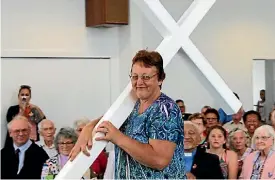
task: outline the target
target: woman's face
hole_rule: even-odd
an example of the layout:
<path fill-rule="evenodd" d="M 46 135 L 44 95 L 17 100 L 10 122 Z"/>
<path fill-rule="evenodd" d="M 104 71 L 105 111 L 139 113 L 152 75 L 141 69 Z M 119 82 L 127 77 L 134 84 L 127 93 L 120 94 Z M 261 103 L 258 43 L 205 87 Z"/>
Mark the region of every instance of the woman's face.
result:
<path fill-rule="evenodd" d="M 241 150 L 247 147 L 246 146 L 247 139 L 244 132 L 240 131 L 236 131 L 238 132 L 235 132 L 232 138 L 232 144 L 236 150 Z"/>
<path fill-rule="evenodd" d="M 162 81 L 158 81 L 158 73 L 156 67 L 146 67 L 141 63 L 137 62 L 132 66 L 132 70 L 131 75 L 132 76 L 131 80 L 133 89 L 139 99 L 144 100 L 148 99 L 149 98 L 159 91 L 160 91 L 159 85 L 163 82 Z"/>
<path fill-rule="evenodd" d="M 207 113 L 205 116 L 205 117 L 207 124 L 206 123 L 207 127 L 211 127 L 217 125 L 218 125 L 219 122 L 217 121 L 219 121 L 217 116 L 215 115 L 217 114 L 211 113 Z"/>
<path fill-rule="evenodd" d="M 221 148 L 226 142 L 225 138 L 221 130 L 217 129 L 214 129 L 210 132 L 208 141 L 209 141 L 211 149 L 212 148 Z"/>
<path fill-rule="evenodd" d="M 77 136 L 79 136 L 83 129 L 86 125 L 87 124 L 81 124 L 77 126 L 76 131 Z"/>
<path fill-rule="evenodd" d="M 23 102 L 23 101 L 27 103 L 29 103 L 31 98 L 30 91 L 27 89 L 21 89 L 21 91 L 19 93 L 18 97 L 19 103 Z"/>
<path fill-rule="evenodd" d="M 60 154 L 67 156 L 69 155 L 71 151 L 75 144 L 74 144 L 72 139 L 68 138 L 60 137 L 58 143 L 58 149 Z"/>
<path fill-rule="evenodd" d="M 273 137 L 267 132 L 263 130 L 260 131 L 256 133 L 258 134 L 254 134 L 255 138 L 255 143 L 256 149 L 261 151 L 266 150 L 271 148 L 273 144 Z"/>

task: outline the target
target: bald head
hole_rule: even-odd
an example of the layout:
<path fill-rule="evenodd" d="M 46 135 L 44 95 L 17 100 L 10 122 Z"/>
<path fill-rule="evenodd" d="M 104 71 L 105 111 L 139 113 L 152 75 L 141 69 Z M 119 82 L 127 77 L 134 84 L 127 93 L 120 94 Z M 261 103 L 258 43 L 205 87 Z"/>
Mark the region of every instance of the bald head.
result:
<path fill-rule="evenodd" d="M 27 118 L 23 116 L 15 116 L 12 121 L 8 123 L 8 127 L 9 133 L 12 138 L 15 145 L 19 147 L 25 144 L 29 139 L 31 127 L 30 123 L 29 123 Z"/>
<path fill-rule="evenodd" d="M 39 124 L 39 131 L 40 135 L 44 138 L 45 141 L 53 141 L 55 133 L 55 131 L 56 129 L 54 124 L 53 121 L 46 119 L 42 120 Z"/>

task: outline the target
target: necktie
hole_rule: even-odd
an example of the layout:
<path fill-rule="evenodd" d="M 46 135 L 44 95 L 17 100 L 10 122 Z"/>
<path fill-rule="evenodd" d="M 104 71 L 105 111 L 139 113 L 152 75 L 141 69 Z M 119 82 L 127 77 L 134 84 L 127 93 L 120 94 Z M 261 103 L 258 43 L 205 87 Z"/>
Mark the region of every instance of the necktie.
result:
<path fill-rule="evenodd" d="M 16 167 L 16 174 L 18 172 L 19 164 L 19 157 L 20 149 L 19 148 L 15 150 L 16 164 L 15 163 Z"/>

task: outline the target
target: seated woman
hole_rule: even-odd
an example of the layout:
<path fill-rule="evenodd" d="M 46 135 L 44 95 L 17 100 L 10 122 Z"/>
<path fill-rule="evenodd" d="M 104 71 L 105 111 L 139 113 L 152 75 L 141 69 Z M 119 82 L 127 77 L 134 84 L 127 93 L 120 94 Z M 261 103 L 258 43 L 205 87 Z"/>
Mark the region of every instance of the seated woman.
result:
<path fill-rule="evenodd" d="M 243 167 L 242 168 L 242 172 L 240 176 L 240 179 L 275 179 L 275 152 L 274 154 L 275 148 L 275 132 L 273 128 L 271 126 L 267 125 L 263 125 L 255 130 L 254 134 L 252 138 L 252 147 L 255 147 L 256 151 L 248 155 L 244 161 Z"/>
<path fill-rule="evenodd" d="M 75 129 L 69 128 L 61 128 L 56 137 L 54 141 L 55 146 L 58 152 L 59 153 L 55 156 L 47 160 L 43 166 L 41 177 L 41 179 L 54 179 L 56 175 L 57 175 L 67 162 L 69 158 L 69 154 L 74 146 L 77 140 L 77 135 L 74 130 Z M 90 180 L 90 175 L 89 173 L 85 173 L 85 177 Z"/>
<path fill-rule="evenodd" d="M 30 139 L 34 141 L 38 141 L 39 140 L 38 127 L 38 123 L 42 121 L 42 120 L 46 118 L 44 114 L 38 106 L 31 104 L 30 105 L 31 95 L 31 87 L 27 85 L 22 85 L 19 90 L 18 95 L 18 105 L 13 106 L 9 107 L 6 117 L 7 122 L 9 122 L 17 115 L 22 115 L 28 118 L 29 121 L 31 125 L 31 130 Z M 7 134 L 6 138 L 5 147 L 11 145 L 12 145 L 12 140 L 8 134 Z"/>
<path fill-rule="evenodd" d="M 104 175 L 106 169 L 107 163 L 107 158 L 108 158 L 106 153 L 104 152 L 106 151 L 102 151 L 99 155 L 95 160 L 93 164 L 90 166 L 91 174 L 91 178 L 98 177 L 96 178 L 102 179 Z M 77 135 L 79 136 L 82 130 L 90 121 L 89 119 L 85 118 L 80 118 L 74 122 L 74 128 Z"/>
<path fill-rule="evenodd" d="M 230 149 L 234 150 L 237 153 L 238 157 L 238 166 L 239 164 L 238 176 L 240 175 L 242 168 L 243 162 L 248 155 L 253 152 L 253 149 L 248 147 L 249 142 L 249 136 L 245 130 L 237 128 L 235 129 L 229 133 L 229 139 Z"/>
<path fill-rule="evenodd" d="M 215 154 L 219 157 L 220 161 L 220 165 L 223 173 L 224 179 L 235 179 L 237 178 L 238 168 L 238 160 L 237 155 L 234 151 L 228 150 L 226 148 L 226 138 L 227 140 L 226 134 L 227 134 L 226 130 L 222 127 L 218 125 L 217 125 L 210 127 L 209 133 L 207 137 L 207 141 L 209 144 L 209 149 L 207 149 L 207 153 Z"/>

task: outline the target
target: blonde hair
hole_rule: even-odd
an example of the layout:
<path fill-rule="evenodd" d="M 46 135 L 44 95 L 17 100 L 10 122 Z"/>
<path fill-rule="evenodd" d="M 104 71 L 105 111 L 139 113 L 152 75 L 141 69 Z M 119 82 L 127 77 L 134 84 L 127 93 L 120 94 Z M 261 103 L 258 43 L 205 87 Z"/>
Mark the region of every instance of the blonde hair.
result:
<path fill-rule="evenodd" d="M 273 138 L 273 143 L 271 149 L 274 150 L 275 150 L 275 132 L 272 126 L 268 125 L 263 125 L 259 127 L 255 130 L 253 137 L 252 136 L 252 141 L 251 146 L 254 150 L 256 146 L 255 145 L 255 139 L 256 137 L 261 131 L 266 132 Z"/>
<path fill-rule="evenodd" d="M 90 121 L 88 118 L 84 117 L 83 118 L 77 119 L 74 123 L 74 127 L 75 131 L 80 125 L 85 125 L 89 123 Z"/>
<path fill-rule="evenodd" d="M 230 148 L 231 149 L 235 149 L 233 145 L 233 139 L 234 135 L 238 132 L 242 132 L 244 136 L 246 139 L 246 147 L 250 146 L 249 145 L 249 135 L 245 129 L 239 128 L 237 128 L 235 129 L 230 132 L 229 133 L 229 137 L 228 139 L 229 143 L 228 141 Z"/>

